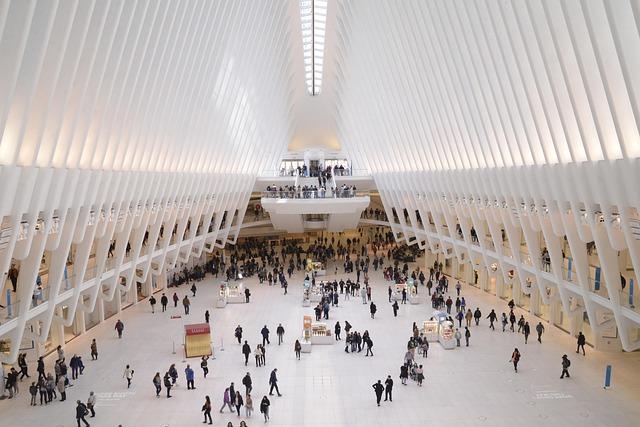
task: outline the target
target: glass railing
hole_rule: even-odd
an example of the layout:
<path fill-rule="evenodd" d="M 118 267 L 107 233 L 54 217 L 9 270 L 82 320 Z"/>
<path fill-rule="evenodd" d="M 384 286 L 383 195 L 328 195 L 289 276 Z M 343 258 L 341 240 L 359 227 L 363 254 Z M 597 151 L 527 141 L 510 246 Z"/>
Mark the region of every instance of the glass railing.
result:
<path fill-rule="evenodd" d="M 261 193 L 263 198 L 290 199 L 320 199 L 343 198 L 365 197 L 369 195 L 368 191 L 348 190 L 350 189 L 341 190 L 339 189 L 335 191 L 327 190 L 289 190 L 265 191 Z"/>

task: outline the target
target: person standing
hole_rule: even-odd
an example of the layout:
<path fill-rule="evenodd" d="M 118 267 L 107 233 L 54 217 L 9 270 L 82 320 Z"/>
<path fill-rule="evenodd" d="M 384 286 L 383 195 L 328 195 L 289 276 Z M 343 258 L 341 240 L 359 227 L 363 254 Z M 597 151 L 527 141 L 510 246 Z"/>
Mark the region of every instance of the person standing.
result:
<path fill-rule="evenodd" d="M 245 413 L 246 417 L 250 418 L 252 414 L 253 410 L 253 402 L 250 394 L 247 394 L 245 400 Z"/>
<path fill-rule="evenodd" d="M 525 342 L 526 345 L 528 341 L 528 337 L 530 334 L 530 326 L 528 322 L 526 320 L 525 323 L 523 327 L 523 331 Z"/>
<path fill-rule="evenodd" d="M 285 331 L 282 325 L 280 324 L 279 324 L 276 331 L 277 332 L 278 340 L 278 345 L 280 345 L 283 341 L 283 336 L 285 332 Z"/>
<path fill-rule="evenodd" d="M 206 310 L 204 315 L 205 317 L 205 321 L 208 325 L 210 318 L 210 314 L 208 310 Z"/>
<path fill-rule="evenodd" d="M 118 334 L 118 338 L 121 339 L 124 328 L 124 326 L 123 322 L 119 319 L 118 319 L 115 325 L 115 330 L 116 330 Z"/>
<path fill-rule="evenodd" d="M 372 302 L 370 304 L 370 310 L 371 318 L 374 319 L 375 319 L 375 314 L 377 310 L 377 309 L 376 305 Z"/>
<path fill-rule="evenodd" d="M 301 352 L 301 343 L 297 339 L 295 343 L 294 346 L 294 350 L 297 360 L 300 360 Z"/>
<path fill-rule="evenodd" d="M 244 355 L 245 359 L 245 366 L 247 366 L 248 362 L 249 354 L 250 356 L 251 351 L 250 347 L 246 339 L 242 347 L 242 354 Z"/>
<path fill-rule="evenodd" d="M 174 303 L 174 308 L 177 308 L 177 305 L 179 301 L 179 298 L 176 292 L 175 291 L 172 298 Z"/>
<path fill-rule="evenodd" d="M 518 349 L 516 348 L 515 348 L 512 354 L 511 359 L 512 364 L 513 362 L 514 369 L 516 373 L 518 372 L 517 365 L 518 367 L 518 363 L 521 357 L 521 355 Z"/>
<path fill-rule="evenodd" d="M 473 317 L 473 315 L 470 309 L 468 309 L 465 315 L 465 319 L 466 325 L 467 327 L 471 326 L 471 322 Z"/>
<path fill-rule="evenodd" d="M 278 397 L 282 396 L 282 395 L 279 391 L 279 389 L 277 383 L 278 382 L 277 375 L 277 368 L 274 368 L 271 372 L 269 382 L 270 388 L 269 395 L 273 395 L 273 391 L 275 387 Z"/>
<path fill-rule="evenodd" d="M 204 419 L 203 423 L 207 423 L 207 418 L 208 420 L 208 424 L 212 424 L 211 411 L 211 403 L 209 395 L 205 396 L 205 403 L 203 404 L 202 411 L 204 414 Z"/>
<path fill-rule="evenodd" d="M 264 417 L 265 423 L 268 422 L 269 418 L 269 410 L 270 402 L 267 396 L 263 396 L 262 400 L 260 404 L 260 411 L 263 415 Z"/>
<path fill-rule="evenodd" d="M 167 392 L 167 398 L 171 398 L 170 392 L 173 385 L 171 380 L 169 372 L 166 372 L 163 379 L 164 385 Z"/>
<path fill-rule="evenodd" d="M 406 288 L 403 288 L 402 291 L 402 304 L 406 304 L 407 298 L 407 292 Z"/>
<path fill-rule="evenodd" d="M 408 368 L 407 364 L 403 364 L 400 368 L 400 374 L 399 376 L 401 380 L 401 384 L 404 385 L 408 384 L 407 383 L 408 375 Z"/>
<path fill-rule="evenodd" d="M 508 323 L 508 319 L 505 313 L 503 311 L 501 319 L 502 325 L 502 332 L 505 332 L 505 329 Z"/>
<path fill-rule="evenodd" d="M 459 347 L 460 347 L 460 343 L 461 341 L 462 335 L 458 328 L 456 328 L 456 330 L 454 334 L 454 337 L 456 341 L 456 346 Z"/>
<path fill-rule="evenodd" d="M 87 405 L 86 403 L 87 408 L 91 413 L 91 418 L 95 417 L 95 409 L 96 397 L 93 391 L 90 391 L 87 401 Z"/>
<path fill-rule="evenodd" d="M 586 338 L 584 334 L 581 332 L 580 331 L 577 340 L 577 348 L 576 353 L 580 354 L 579 353 L 580 349 L 582 349 L 583 355 L 583 356 L 587 355 L 585 353 L 585 349 L 584 347 L 586 342 Z"/>
<path fill-rule="evenodd" d="M 545 329 L 541 322 L 539 322 L 537 326 L 536 324 L 536 330 L 538 337 L 537 339 L 540 344 L 541 342 L 541 337 L 544 332 Z"/>
<path fill-rule="evenodd" d="M 161 392 L 162 384 L 162 380 L 160 376 L 159 372 L 156 372 L 155 376 L 154 376 L 152 381 L 154 385 L 156 392 L 156 397 L 160 397 L 159 396 Z"/>
<path fill-rule="evenodd" d="M 32 382 L 30 387 L 29 388 L 29 392 L 31 397 L 30 402 L 30 406 L 36 406 L 36 397 L 38 393 L 38 387 L 35 382 Z"/>
<path fill-rule="evenodd" d="M 66 379 L 65 376 L 61 375 L 58 379 L 57 383 L 57 387 L 59 394 L 60 392 L 61 397 L 60 401 L 62 402 L 66 400 L 66 387 L 65 383 Z"/>
<path fill-rule="evenodd" d="M 568 358 L 566 354 L 562 356 L 562 373 L 560 379 L 563 379 L 565 376 L 570 377 L 570 375 L 568 369 L 570 366 L 570 361 Z"/>
<path fill-rule="evenodd" d="M 149 299 L 150 307 L 151 305 L 152 314 L 156 313 L 155 312 L 156 299 L 155 298 L 152 294 Z"/>
<path fill-rule="evenodd" d="M 341 340 L 340 333 L 341 335 L 341 326 L 339 322 L 340 321 L 337 321 L 334 328 L 335 339 L 337 340 Z"/>
<path fill-rule="evenodd" d="M 164 292 L 161 297 L 161 300 L 162 312 L 165 312 L 166 310 L 167 305 L 168 303 L 168 299 Z"/>
<path fill-rule="evenodd" d="M 261 334 L 263 339 L 262 342 L 262 346 L 264 347 L 266 341 L 266 344 L 270 344 L 269 338 L 269 334 L 270 332 L 266 325 L 264 325 L 264 326 L 261 330 Z"/>
<path fill-rule="evenodd" d="M 390 304 L 392 301 L 392 290 L 391 285 L 389 285 L 388 290 L 388 298 Z"/>
<path fill-rule="evenodd" d="M 250 302 L 250 298 L 251 294 L 249 289 L 247 288 L 245 288 L 245 303 L 249 303 Z"/>
<path fill-rule="evenodd" d="M 195 283 L 193 283 L 190 289 L 192 293 L 192 297 L 195 297 L 196 295 L 197 288 L 196 287 Z"/>
<path fill-rule="evenodd" d="M 185 295 L 182 302 L 183 304 L 185 315 L 189 315 L 190 307 L 190 300 L 187 298 L 189 297 Z"/>
<path fill-rule="evenodd" d="M 77 400 L 76 413 L 77 426 L 80 427 L 80 421 L 84 422 L 84 426 L 88 427 L 91 425 L 86 421 L 85 417 L 88 413 L 87 406 L 79 400 Z"/>
<path fill-rule="evenodd" d="M 371 387 L 373 387 L 376 397 L 377 406 L 380 406 L 380 403 L 384 389 L 384 387 L 381 383 L 381 380 L 379 380 Z"/>
<path fill-rule="evenodd" d="M 201 363 L 201 367 L 203 371 L 203 376 L 206 380 L 206 377 L 209 371 L 208 366 L 208 362 L 209 356 L 202 356 Z"/>
<path fill-rule="evenodd" d="M 194 382 L 195 376 L 194 370 L 191 368 L 189 364 L 188 363 L 185 369 L 185 374 L 187 385 L 187 389 L 195 390 Z"/>
<path fill-rule="evenodd" d="M 130 387 L 134 373 L 134 370 L 130 368 L 130 365 L 126 365 L 125 369 L 123 373 L 123 378 L 126 378 L 127 382 L 127 388 L 131 388 Z"/>
<path fill-rule="evenodd" d="M 467 348 L 469 345 L 469 339 L 471 335 L 469 330 L 468 327 L 465 327 L 465 332 L 464 334 Z"/>
<path fill-rule="evenodd" d="M 394 313 L 394 317 L 397 317 L 397 313 L 399 309 L 399 306 L 397 302 L 398 301 L 394 301 L 392 305 L 393 313 Z"/>
<path fill-rule="evenodd" d="M 389 374 L 385 382 L 385 397 L 384 401 L 388 400 L 392 402 L 392 397 L 393 381 L 390 375 Z"/>

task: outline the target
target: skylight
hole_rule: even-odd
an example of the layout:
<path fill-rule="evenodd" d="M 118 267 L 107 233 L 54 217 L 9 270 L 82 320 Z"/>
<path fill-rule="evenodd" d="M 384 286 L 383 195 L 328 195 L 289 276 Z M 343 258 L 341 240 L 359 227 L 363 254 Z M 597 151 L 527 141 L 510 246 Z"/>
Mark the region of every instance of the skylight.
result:
<path fill-rule="evenodd" d="M 303 52 L 305 71 L 305 80 L 307 87 L 308 93 L 313 96 L 318 95 L 321 91 L 323 66 L 327 10 L 327 0 L 300 0 L 300 8 Z"/>

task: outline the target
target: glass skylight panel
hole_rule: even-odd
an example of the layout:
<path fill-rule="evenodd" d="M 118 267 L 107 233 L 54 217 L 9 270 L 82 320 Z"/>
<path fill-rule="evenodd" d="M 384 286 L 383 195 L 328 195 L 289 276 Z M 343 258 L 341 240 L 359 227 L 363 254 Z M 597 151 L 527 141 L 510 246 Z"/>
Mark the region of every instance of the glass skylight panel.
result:
<path fill-rule="evenodd" d="M 300 10 L 304 65 L 305 69 L 305 80 L 307 87 L 308 93 L 313 96 L 319 94 L 321 89 L 322 81 L 327 10 L 327 0 L 300 0 L 299 4 Z"/>

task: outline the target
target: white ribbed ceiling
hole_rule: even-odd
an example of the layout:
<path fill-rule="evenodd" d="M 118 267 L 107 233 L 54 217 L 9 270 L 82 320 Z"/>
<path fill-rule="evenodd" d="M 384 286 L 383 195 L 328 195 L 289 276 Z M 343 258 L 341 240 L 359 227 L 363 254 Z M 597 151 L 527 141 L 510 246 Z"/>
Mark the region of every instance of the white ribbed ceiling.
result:
<path fill-rule="evenodd" d="M 375 171 L 398 171 L 487 168 L 595 161 L 606 159 L 637 158 L 640 154 L 639 118 L 640 110 L 640 2 L 636 0 L 554 0 L 526 1 L 413 0 L 395 1 L 342 0 L 338 2 L 338 47 L 328 55 L 337 55 L 339 83 L 336 87 L 340 141 L 350 150 L 355 165 Z"/>
<path fill-rule="evenodd" d="M 468 169 L 580 162 L 639 157 L 640 74 L 639 0 L 470 1 L 466 0 L 329 0 L 322 91 L 314 102 L 307 97 L 299 0 L 264 1 L 154 0 L 0 0 L 0 165 L 93 169 L 256 173 L 274 168 L 289 143 L 298 137 L 314 144 L 342 144 L 350 153 L 355 167 L 378 171 Z"/>

